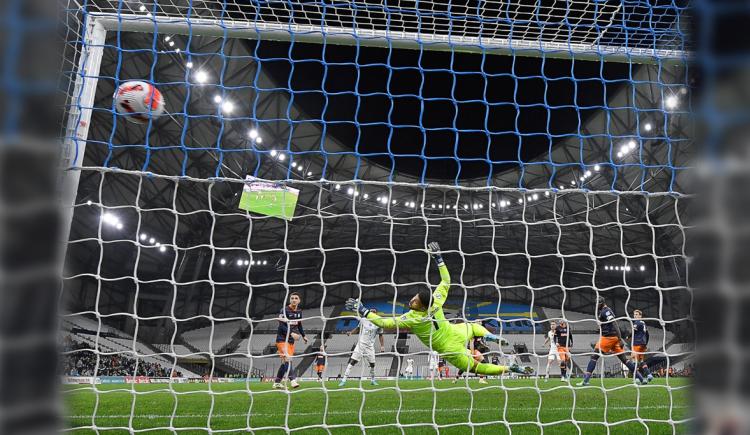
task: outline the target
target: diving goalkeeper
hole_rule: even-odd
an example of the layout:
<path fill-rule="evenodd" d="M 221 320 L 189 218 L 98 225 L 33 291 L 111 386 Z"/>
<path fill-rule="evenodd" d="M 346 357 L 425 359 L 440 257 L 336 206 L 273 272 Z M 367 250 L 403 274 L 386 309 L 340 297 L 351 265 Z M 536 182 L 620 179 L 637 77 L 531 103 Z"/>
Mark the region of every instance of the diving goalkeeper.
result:
<path fill-rule="evenodd" d="M 437 242 L 432 242 L 427 245 L 431 255 L 438 266 L 441 278 L 440 284 L 430 298 L 430 292 L 423 290 L 418 292 L 409 302 L 410 311 L 400 316 L 386 318 L 372 312 L 356 299 L 348 299 L 345 306 L 350 310 L 356 310 L 361 317 L 369 320 L 379 327 L 389 329 L 408 328 L 429 348 L 437 352 L 448 362 L 459 369 L 482 375 L 499 375 L 509 371 L 526 374 L 518 365 L 504 366 L 478 362 L 472 356 L 467 348 L 467 343 L 475 337 L 483 337 L 487 340 L 499 342 L 499 338 L 477 323 L 464 323 L 450 324 L 445 317 L 443 308 L 450 286 L 450 276 L 440 253 L 440 248 Z"/>

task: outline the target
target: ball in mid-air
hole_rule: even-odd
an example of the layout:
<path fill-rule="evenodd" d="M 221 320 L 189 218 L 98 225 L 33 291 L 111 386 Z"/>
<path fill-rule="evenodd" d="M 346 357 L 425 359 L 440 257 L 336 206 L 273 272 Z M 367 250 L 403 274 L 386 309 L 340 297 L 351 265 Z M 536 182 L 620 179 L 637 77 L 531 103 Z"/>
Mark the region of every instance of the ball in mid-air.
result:
<path fill-rule="evenodd" d="M 124 115 L 126 120 L 139 124 L 147 124 L 151 118 L 155 120 L 164 113 L 165 107 L 164 99 L 162 93 L 154 86 L 146 82 L 138 81 L 128 81 L 119 86 L 115 95 L 115 107 L 118 114 Z"/>

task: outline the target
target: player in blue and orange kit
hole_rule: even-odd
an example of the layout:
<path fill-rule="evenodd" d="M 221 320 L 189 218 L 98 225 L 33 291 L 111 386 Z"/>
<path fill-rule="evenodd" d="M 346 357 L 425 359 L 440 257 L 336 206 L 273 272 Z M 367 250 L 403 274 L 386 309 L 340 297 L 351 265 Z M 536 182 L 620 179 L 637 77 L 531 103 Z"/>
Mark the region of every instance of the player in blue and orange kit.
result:
<path fill-rule="evenodd" d="M 553 338 L 557 349 L 558 356 L 560 360 L 561 377 L 561 381 L 565 382 L 570 380 L 570 373 L 567 372 L 572 369 L 572 363 L 569 349 L 573 344 L 573 339 L 572 334 L 565 320 L 562 320 L 555 326 Z"/>
<path fill-rule="evenodd" d="M 301 321 L 302 317 L 302 311 L 300 307 L 301 299 L 300 295 L 295 292 L 290 294 L 289 299 L 289 304 L 281 312 L 279 316 L 279 323 L 276 340 L 276 346 L 282 361 L 272 388 L 284 388 L 282 381 L 287 376 L 293 389 L 300 387 L 293 374 L 291 360 L 294 355 L 294 349 L 295 340 L 301 338 L 306 343 L 308 342 L 303 329 Z"/>
<path fill-rule="evenodd" d="M 645 362 L 648 342 L 649 342 L 649 333 L 644 321 L 642 320 L 642 314 L 641 310 L 635 310 L 633 314 L 633 332 L 632 353 L 632 357 L 640 372 L 645 378 L 644 383 L 647 383 L 653 380 L 653 376 Z"/>
<path fill-rule="evenodd" d="M 323 381 L 323 374 L 325 367 L 326 361 L 326 357 L 324 351 L 324 347 L 321 345 L 320 350 L 315 357 L 315 371 L 317 375 L 319 383 Z"/>
<path fill-rule="evenodd" d="M 576 384 L 579 386 L 584 386 L 588 385 L 593 372 L 601 355 L 605 353 L 610 354 L 614 354 L 620 359 L 623 364 L 627 366 L 631 373 L 634 373 L 638 383 L 643 383 L 643 378 L 636 368 L 635 364 L 627 358 L 624 349 L 624 341 L 613 311 L 607 306 L 603 297 L 599 296 L 597 300 L 598 321 L 600 325 L 601 335 L 594 349 L 597 353 L 592 356 L 588 364 L 583 381 Z"/>

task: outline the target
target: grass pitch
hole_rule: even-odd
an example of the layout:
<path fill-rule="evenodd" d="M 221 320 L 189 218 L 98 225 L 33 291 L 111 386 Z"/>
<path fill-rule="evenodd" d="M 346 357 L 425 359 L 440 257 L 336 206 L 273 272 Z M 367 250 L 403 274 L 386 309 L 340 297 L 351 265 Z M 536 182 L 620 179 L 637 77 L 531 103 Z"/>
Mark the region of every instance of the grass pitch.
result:
<path fill-rule="evenodd" d="M 637 387 L 623 379 L 592 380 L 590 387 L 572 387 L 555 379 L 546 383 L 541 380 L 491 380 L 488 386 L 473 380 L 456 383 L 420 381 L 383 381 L 376 387 L 355 380 L 338 389 L 336 382 L 302 382 L 302 387 L 292 391 L 271 390 L 269 383 L 191 384 L 172 384 L 69 386 L 64 389 L 66 422 L 70 434 L 94 434 L 93 426 L 101 434 L 122 434 L 136 432 L 152 434 L 205 434 L 211 432 L 281 434 L 290 431 L 307 434 L 436 434 L 606 434 L 668 434 L 689 432 L 690 407 L 688 381 L 684 379 L 659 379 L 644 387 Z"/>

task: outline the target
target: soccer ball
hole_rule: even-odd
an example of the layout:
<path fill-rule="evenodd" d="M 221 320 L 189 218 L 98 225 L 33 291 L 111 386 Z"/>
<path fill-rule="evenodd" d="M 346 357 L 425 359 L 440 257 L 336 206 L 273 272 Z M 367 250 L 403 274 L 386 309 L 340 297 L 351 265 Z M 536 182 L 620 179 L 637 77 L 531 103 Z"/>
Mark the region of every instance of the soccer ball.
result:
<path fill-rule="evenodd" d="M 139 124 L 147 124 L 151 118 L 155 120 L 163 114 L 165 109 L 165 105 L 163 96 L 159 90 L 154 86 L 148 83 L 140 81 L 128 81 L 119 86 L 114 97 L 115 101 L 115 106 L 117 113 L 124 116 L 126 120 Z"/>

